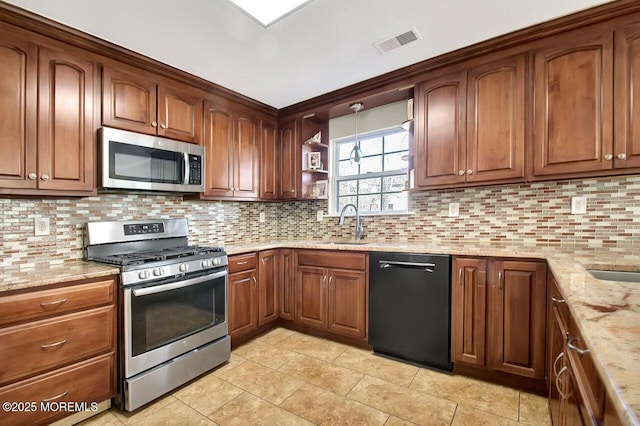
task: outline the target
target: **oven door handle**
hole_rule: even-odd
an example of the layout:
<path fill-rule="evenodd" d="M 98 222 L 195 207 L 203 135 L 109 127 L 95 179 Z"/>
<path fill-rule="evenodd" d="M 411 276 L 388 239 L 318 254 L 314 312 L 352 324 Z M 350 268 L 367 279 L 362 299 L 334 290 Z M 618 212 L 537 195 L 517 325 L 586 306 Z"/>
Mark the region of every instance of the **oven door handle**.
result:
<path fill-rule="evenodd" d="M 184 154 L 183 152 L 184 164 L 184 180 L 183 185 L 189 185 L 190 171 L 189 154 L 185 152 Z"/>
<path fill-rule="evenodd" d="M 199 284 L 206 281 L 227 276 L 228 272 L 226 270 L 220 272 L 195 278 L 173 283 L 136 289 L 131 290 L 134 296 L 144 296 L 163 292 L 182 288 Z"/>

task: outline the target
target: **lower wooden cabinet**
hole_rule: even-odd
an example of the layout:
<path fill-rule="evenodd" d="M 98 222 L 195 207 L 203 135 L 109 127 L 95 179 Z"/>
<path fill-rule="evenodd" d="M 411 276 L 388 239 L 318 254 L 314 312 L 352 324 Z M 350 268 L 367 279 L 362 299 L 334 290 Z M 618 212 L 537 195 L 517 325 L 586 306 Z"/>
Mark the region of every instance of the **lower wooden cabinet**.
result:
<path fill-rule="evenodd" d="M 498 371 L 541 381 L 544 377 L 546 309 L 546 264 L 542 262 L 512 261 L 456 257 L 453 264 L 452 295 L 452 361 L 492 371 Z"/>
<path fill-rule="evenodd" d="M 298 269 L 296 283 L 296 304 L 295 319 L 297 323 L 317 328 L 341 335 L 363 339 L 367 338 L 367 309 L 368 305 L 367 290 L 367 255 L 363 253 L 357 253 L 305 250 L 300 250 L 298 254 Z"/>
<path fill-rule="evenodd" d="M 296 269 L 295 250 L 291 249 L 279 249 L 278 294 L 278 315 L 281 319 L 293 321 L 295 313 L 295 289 Z"/>
<path fill-rule="evenodd" d="M 279 270 L 278 265 L 279 261 L 278 250 L 267 250 L 259 253 L 258 286 L 258 325 L 261 326 L 274 321 L 278 318 L 278 284 Z"/>

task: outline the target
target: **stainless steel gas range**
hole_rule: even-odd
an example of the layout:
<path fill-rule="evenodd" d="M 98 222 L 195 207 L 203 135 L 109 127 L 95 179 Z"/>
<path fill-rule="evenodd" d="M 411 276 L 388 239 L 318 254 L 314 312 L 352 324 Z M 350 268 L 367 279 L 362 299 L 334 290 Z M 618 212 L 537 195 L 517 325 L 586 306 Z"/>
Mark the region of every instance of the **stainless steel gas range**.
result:
<path fill-rule="evenodd" d="M 119 304 L 119 387 L 116 402 L 123 410 L 132 411 L 228 360 L 230 355 L 227 317 L 228 261 L 223 248 L 188 246 L 188 226 L 186 218 L 161 220 L 110 222 L 92 222 L 87 224 L 86 260 L 118 265 L 120 269 Z"/>

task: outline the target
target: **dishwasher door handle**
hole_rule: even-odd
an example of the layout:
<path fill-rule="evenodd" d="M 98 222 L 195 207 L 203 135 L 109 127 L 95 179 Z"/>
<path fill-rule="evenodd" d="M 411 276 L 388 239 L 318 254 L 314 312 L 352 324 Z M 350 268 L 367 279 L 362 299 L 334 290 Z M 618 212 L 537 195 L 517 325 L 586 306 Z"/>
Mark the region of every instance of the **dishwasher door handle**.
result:
<path fill-rule="evenodd" d="M 431 273 L 435 271 L 435 263 L 412 262 L 390 261 L 379 260 L 379 267 L 383 269 L 388 268 L 406 268 L 411 269 L 422 268 Z"/>

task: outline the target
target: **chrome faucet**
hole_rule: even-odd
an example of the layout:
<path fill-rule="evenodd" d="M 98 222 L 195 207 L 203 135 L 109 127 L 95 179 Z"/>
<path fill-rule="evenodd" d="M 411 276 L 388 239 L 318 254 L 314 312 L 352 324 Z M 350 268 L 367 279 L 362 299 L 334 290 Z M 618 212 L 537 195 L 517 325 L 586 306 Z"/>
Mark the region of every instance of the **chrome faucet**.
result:
<path fill-rule="evenodd" d="M 353 207 L 356 213 L 355 224 L 355 231 L 354 238 L 356 241 L 361 240 L 364 236 L 363 220 L 360 217 L 358 209 L 355 204 L 349 203 L 344 206 L 341 211 L 339 221 L 339 225 L 343 225 L 344 223 L 345 210 L 349 207 Z"/>

